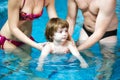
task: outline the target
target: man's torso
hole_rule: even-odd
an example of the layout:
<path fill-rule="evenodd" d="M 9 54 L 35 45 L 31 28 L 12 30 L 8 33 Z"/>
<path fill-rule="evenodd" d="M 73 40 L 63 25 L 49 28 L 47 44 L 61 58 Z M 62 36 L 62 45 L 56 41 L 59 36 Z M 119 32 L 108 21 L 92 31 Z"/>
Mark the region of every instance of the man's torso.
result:
<path fill-rule="evenodd" d="M 87 29 L 93 32 L 95 28 L 96 19 L 98 15 L 99 11 L 99 10 L 101 7 L 102 6 L 101 3 L 105 3 L 103 1 L 105 0 L 75 0 L 78 7 L 82 12 L 82 13 L 84 17 L 84 24 Z M 116 14 L 113 18 L 113 20 L 112 20 L 110 25 L 108 26 L 111 28 L 114 26 L 112 25 L 117 23 L 117 21 Z"/>

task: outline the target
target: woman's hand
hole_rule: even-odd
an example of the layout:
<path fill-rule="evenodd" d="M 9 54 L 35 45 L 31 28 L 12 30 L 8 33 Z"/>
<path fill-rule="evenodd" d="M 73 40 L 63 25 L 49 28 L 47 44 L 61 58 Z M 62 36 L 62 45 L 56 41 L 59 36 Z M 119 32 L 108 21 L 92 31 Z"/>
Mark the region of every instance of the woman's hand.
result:
<path fill-rule="evenodd" d="M 49 42 L 44 42 L 42 43 L 37 43 L 36 48 L 40 50 L 44 49 L 42 48 Z"/>

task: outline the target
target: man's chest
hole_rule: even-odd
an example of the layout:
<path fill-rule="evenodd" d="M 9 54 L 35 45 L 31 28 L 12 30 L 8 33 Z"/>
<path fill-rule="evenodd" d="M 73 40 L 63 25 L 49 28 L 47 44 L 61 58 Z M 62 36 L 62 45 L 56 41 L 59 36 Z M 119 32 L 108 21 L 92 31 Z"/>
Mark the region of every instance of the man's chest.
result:
<path fill-rule="evenodd" d="M 99 9 L 98 4 L 97 6 L 98 0 L 75 0 L 77 5 L 80 10 L 82 10 L 82 12 L 90 12 L 94 14 L 97 14 Z"/>

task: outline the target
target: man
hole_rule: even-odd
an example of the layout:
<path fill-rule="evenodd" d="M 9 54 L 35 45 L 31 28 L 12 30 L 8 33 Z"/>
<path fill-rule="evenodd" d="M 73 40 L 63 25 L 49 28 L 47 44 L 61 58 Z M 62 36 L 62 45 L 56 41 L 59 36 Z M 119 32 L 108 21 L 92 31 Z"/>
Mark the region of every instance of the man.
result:
<path fill-rule="evenodd" d="M 116 0 L 68 0 L 68 12 L 67 21 L 69 22 L 70 26 L 69 32 L 71 36 L 72 35 L 74 28 L 74 27 L 76 21 L 77 13 L 78 9 L 80 9 L 84 18 L 84 23 L 83 28 L 82 28 L 80 33 L 80 37 L 78 41 L 79 44 L 78 49 L 80 51 L 87 49 L 93 45 L 97 42 L 99 42 L 100 46 L 101 52 L 102 53 L 104 58 L 103 63 L 106 64 L 107 59 L 108 61 L 111 60 L 110 66 L 109 68 L 109 72 L 106 71 L 107 74 L 112 70 L 111 67 L 114 62 L 115 56 L 114 50 L 117 40 L 117 32 L 118 22 L 117 17 L 115 12 L 116 4 Z M 107 76 L 105 80 L 110 80 L 107 78 L 109 78 L 111 74 L 108 76 Z M 105 69 L 102 69 L 99 71 L 103 70 Z M 103 75 L 102 75 L 103 77 L 105 76 Z M 100 78 L 101 74 L 99 77 Z"/>

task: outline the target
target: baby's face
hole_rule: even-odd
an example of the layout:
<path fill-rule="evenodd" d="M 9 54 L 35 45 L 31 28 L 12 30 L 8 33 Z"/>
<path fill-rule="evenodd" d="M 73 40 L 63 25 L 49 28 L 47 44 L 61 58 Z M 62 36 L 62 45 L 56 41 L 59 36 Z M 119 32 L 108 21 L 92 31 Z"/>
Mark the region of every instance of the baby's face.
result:
<path fill-rule="evenodd" d="M 54 32 L 53 41 L 62 42 L 66 41 L 68 37 L 68 28 L 58 28 L 56 32 Z"/>

